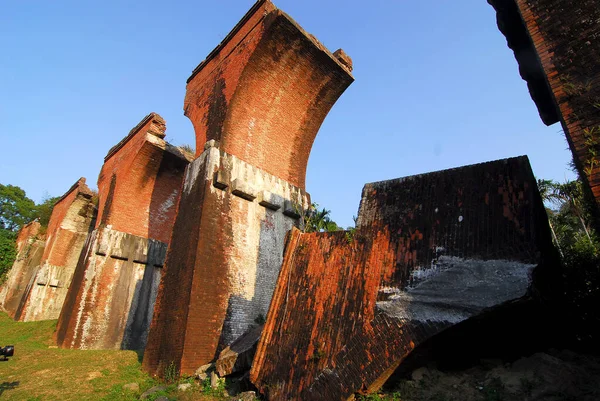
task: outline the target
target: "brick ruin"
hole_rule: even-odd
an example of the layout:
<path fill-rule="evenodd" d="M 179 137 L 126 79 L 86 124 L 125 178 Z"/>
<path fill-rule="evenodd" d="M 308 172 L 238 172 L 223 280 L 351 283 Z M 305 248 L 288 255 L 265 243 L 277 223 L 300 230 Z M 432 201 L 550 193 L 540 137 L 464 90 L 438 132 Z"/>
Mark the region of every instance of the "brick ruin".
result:
<path fill-rule="evenodd" d="M 597 155 L 600 143 L 600 86 L 599 81 L 600 63 L 600 9 L 597 0 L 582 0 L 575 2 L 567 0 L 487 0 L 497 11 L 498 28 L 506 37 L 508 45 L 514 52 L 519 65 L 520 74 L 527 83 L 532 97 L 538 108 L 541 118 L 546 125 L 560 122 L 573 155 L 573 159 L 581 178 L 590 191 L 589 195 L 596 199 L 596 203 L 600 208 L 600 159 Z M 600 230 L 600 209 L 595 207 L 596 229 Z"/>
<path fill-rule="evenodd" d="M 5 282 L 0 289 L 0 308 L 6 312 L 12 319 L 19 320 L 23 308 L 22 301 L 28 286 L 30 287 L 40 264 L 45 244 L 45 234 L 40 233 L 41 226 L 36 220 L 22 227 L 18 234 L 16 242 L 17 250 L 17 254 L 16 259 L 12 267 L 9 271 Z"/>
<path fill-rule="evenodd" d="M 166 122 L 152 112 L 107 154 L 98 180 L 99 200 L 96 221 L 85 182 L 79 181 L 56 205 L 46 237 L 40 235 L 37 222 L 24 227 L 18 236 L 18 258 L 0 294 L 1 305 L 14 319 L 31 320 L 59 318 L 55 340 L 61 348 L 145 350 L 143 367 L 152 374 L 161 376 L 173 364 L 181 374 L 193 374 L 199 366 L 214 362 L 224 348 L 227 360 L 216 368 L 224 373 L 252 361 L 251 349 L 261 331 L 257 324 L 267 317 L 250 373 L 252 382 L 271 400 L 341 400 L 378 389 L 416 347 L 443 331 L 511 305 L 542 305 L 561 291 L 545 210 L 526 156 L 365 185 L 355 232 L 303 233 L 298 228 L 311 199 L 305 188 L 306 168 L 313 141 L 331 107 L 353 81 L 351 58 L 341 49 L 332 53 L 268 0 L 259 0 L 187 80 L 184 112 L 194 126 L 196 141 L 195 158 L 164 141 Z M 582 178 L 600 202 L 600 180 L 595 152 L 600 142 L 598 75 L 600 56 L 598 37 L 600 11 L 595 0 L 583 0 L 575 6 L 565 0 L 487 0 L 498 12 L 498 24 L 514 54 L 544 123 L 561 122 Z M 238 359 L 230 344 L 251 352 Z"/>
<path fill-rule="evenodd" d="M 56 339 L 59 346 L 67 348 L 112 349 L 130 349 L 139 350 L 144 348 L 166 250 L 171 234 L 184 171 L 191 157 L 180 150 L 164 141 L 166 126 L 164 121 L 158 114 L 152 113 L 147 116 L 119 143 L 108 152 L 98 180 L 99 198 L 99 208 L 96 226 L 88 238 L 57 326 Z"/>
<path fill-rule="evenodd" d="M 282 259 L 285 234 L 294 226 L 309 203 L 309 195 L 304 191 L 306 167 L 312 143 L 323 120 L 337 99 L 352 82 L 350 58 L 341 50 L 331 53 L 269 1 L 258 1 L 224 40 L 194 71 L 188 81 L 184 110 L 196 129 L 197 159 L 188 167 L 171 244 L 168 251 L 164 277 L 160 288 L 143 364 L 148 371 L 159 375 L 173 362 L 182 373 L 192 373 L 200 366 L 213 360 L 220 350 L 235 340 L 267 313 Z"/>
<path fill-rule="evenodd" d="M 363 191 L 356 232 L 307 233 L 295 229 L 288 238 L 284 261 L 271 307 L 252 367 L 251 379 L 270 400 L 344 400 L 359 392 L 367 393 L 377 390 L 416 346 L 445 329 L 500 305 L 529 297 L 537 291 L 546 290 L 546 281 L 554 274 L 552 244 L 545 211 L 527 157 L 520 157 L 365 185 Z"/>
<path fill-rule="evenodd" d="M 93 194 L 85 183 L 85 178 L 80 178 L 55 204 L 49 222 L 46 234 L 47 238 L 39 269 L 28 292 L 26 292 L 26 297 L 20 319 L 24 321 L 31 321 L 57 319 L 59 315 L 72 280 L 77 263 L 87 237 L 95 220 L 96 210 L 92 200 Z"/>
<path fill-rule="evenodd" d="M 73 276 L 80 254 L 95 218 L 96 210 L 92 200 L 93 194 L 85 183 L 85 179 L 81 178 L 55 203 L 46 232 L 41 236 L 39 223 L 35 222 L 23 227 L 17 240 L 19 253 L 7 282 L 4 307 L 15 320 L 28 321 L 49 320 L 58 318 Z"/>

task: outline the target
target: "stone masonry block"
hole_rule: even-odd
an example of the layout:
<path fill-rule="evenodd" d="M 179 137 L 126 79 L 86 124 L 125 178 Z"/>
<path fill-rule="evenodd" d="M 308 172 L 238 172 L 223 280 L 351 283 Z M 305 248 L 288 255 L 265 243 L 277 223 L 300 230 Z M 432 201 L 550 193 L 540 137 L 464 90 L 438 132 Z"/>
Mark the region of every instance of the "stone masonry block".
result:
<path fill-rule="evenodd" d="M 224 190 L 230 185 L 231 179 L 231 174 L 229 170 L 225 169 L 219 169 L 215 174 L 214 176 L 213 183 L 214 186 L 219 189 Z"/>
<path fill-rule="evenodd" d="M 241 179 L 237 178 L 232 183 L 232 194 L 252 202 L 257 197 L 257 193 L 255 189 L 250 183 Z"/>
<path fill-rule="evenodd" d="M 283 210 L 284 215 L 285 215 L 294 219 L 298 219 L 301 217 L 300 212 L 300 208 L 303 207 L 294 202 L 290 200 L 285 200 L 284 205 L 284 212 Z"/>
<path fill-rule="evenodd" d="M 280 196 L 265 190 L 260 192 L 258 197 L 259 199 L 259 204 L 262 206 L 275 211 L 281 209 L 284 199 Z"/>

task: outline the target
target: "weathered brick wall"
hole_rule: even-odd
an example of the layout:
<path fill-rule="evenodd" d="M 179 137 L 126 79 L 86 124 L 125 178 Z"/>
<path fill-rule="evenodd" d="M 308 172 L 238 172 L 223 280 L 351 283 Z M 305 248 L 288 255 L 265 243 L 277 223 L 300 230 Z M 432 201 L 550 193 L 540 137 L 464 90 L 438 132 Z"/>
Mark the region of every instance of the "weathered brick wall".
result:
<path fill-rule="evenodd" d="M 17 249 L 17 256 L 13 265 L 7 275 L 7 279 L 0 289 L 0 307 L 14 319 L 21 315 L 24 299 L 24 295 L 33 284 L 32 281 L 36 274 L 38 269 L 44 252 L 45 240 L 45 235 L 40 234 L 40 224 L 36 221 L 26 225 L 20 230 L 16 241 Z"/>
<path fill-rule="evenodd" d="M 93 194 L 85 183 L 85 179 L 81 177 L 54 206 L 46 233 L 47 239 L 38 270 L 28 290 L 24 295 L 23 306 L 19 319 L 25 321 L 57 319 L 61 309 L 73 276 L 74 271 L 85 241 L 95 221 L 96 209 L 92 199 Z"/>
<path fill-rule="evenodd" d="M 297 210 L 304 210 L 309 204 L 308 195 L 298 188 L 210 145 L 189 167 L 186 176 L 183 193 L 171 245 L 168 251 L 164 280 L 161 284 L 154 318 L 143 365 L 154 374 L 162 374 L 172 361 L 185 373 L 193 373 L 198 367 L 211 361 L 224 345 L 228 345 L 251 327 L 260 316 L 266 316 L 282 259 L 285 233 L 298 222 Z"/>
<path fill-rule="evenodd" d="M 196 131 L 197 155 L 201 153 L 205 143 L 212 139 L 219 141 L 222 150 L 296 186 L 304 189 L 306 168 L 311 147 L 320 125 L 335 102 L 352 81 L 350 59 L 341 51 L 332 54 L 284 13 L 279 10 L 269 1 L 262 0 L 257 2 L 228 36 L 194 71 L 188 82 L 184 108 Z"/>
<path fill-rule="evenodd" d="M 344 400 L 357 392 L 370 392 L 380 387 L 415 346 L 444 329 L 493 307 L 528 296 L 532 277 L 544 287 L 554 270 L 550 268 L 554 255 L 545 212 L 527 158 L 521 157 L 366 185 L 363 191 L 356 232 L 315 233 L 305 234 L 297 230 L 290 234 L 279 279 L 251 372 L 251 379 L 270 400 Z"/>
<path fill-rule="evenodd" d="M 560 121 L 573 154 L 575 163 L 582 179 L 588 183 L 599 207 L 600 201 L 600 149 L 600 8 L 597 0 L 580 0 L 575 2 L 568 0 L 488 0 L 498 11 L 499 26 L 507 38 L 509 46 L 515 51 L 522 75 L 529 81 L 531 93 L 540 110 L 547 110 L 542 115 L 545 123 L 550 124 Z M 542 72 L 542 79 L 531 80 L 532 75 L 538 76 L 537 70 Z M 600 213 L 596 209 L 597 226 L 600 230 Z M 532 52 L 534 57 L 523 57 L 522 54 Z M 549 104 L 553 105 L 554 110 L 550 110 Z"/>
<path fill-rule="evenodd" d="M 96 228 L 89 239 L 84 252 L 77 265 L 77 270 L 58 322 L 56 337 L 57 343 L 64 348 L 129 349 L 143 350 L 151 319 L 166 248 L 171 236 L 185 168 L 192 157 L 164 141 L 166 125 L 163 119 L 155 112 L 147 116 L 118 144 L 109 151 L 98 179 L 99 197 L 99 210 Z"/>

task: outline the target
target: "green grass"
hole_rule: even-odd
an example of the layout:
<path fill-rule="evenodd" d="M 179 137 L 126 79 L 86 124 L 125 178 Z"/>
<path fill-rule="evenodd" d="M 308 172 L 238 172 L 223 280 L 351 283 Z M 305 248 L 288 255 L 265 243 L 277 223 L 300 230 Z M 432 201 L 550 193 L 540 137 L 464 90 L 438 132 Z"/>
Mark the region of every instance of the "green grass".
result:
<path fill-rule="evenodd" d="M 123 385 L 130 383 L 139 383 L 140 393 L 160 383 L 143 372 L 136 353 L 132 351 L 122 351 L 76 350 L 52 348 L 52 336 L 56 326 L 56 321 L 29 322 L 15 322 L 4 313 L 0 313 L 0 346 L 15 345 L 15 356 L 4 362 L 0 362 L 0 397 L 1 401 L 16 400 L 22 401 L 47 400 L 137 400 L 140 394 L 124 390 Z M 164 394 L 172 400 L 218 400 L 218 397 L 201 395 L 202 387 L 178 395 L 177 384 L 170 384 L 165 391 L 155 394 L 150 400 Z"/>

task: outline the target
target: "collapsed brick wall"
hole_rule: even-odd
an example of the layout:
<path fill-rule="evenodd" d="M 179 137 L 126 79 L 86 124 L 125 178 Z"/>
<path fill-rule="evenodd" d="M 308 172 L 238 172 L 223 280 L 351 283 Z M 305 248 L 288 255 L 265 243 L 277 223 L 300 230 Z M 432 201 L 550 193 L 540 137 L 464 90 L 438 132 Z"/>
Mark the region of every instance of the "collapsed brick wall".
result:
<path fill-rule="evenodd" d="M 295 230 L 290 234 L 279 279 L 251 372 L 251 381 L 271 400 L 345 400 L 357 392 L 367 393 L 380 387 L 415 346 L 446 328 L 479 314 L 484 310 L 530 295 L 532 277 L 536 278 L 536 289 L 545 289 L 554 270 L 549 267 L 554 255 L 545 211 L 527 157 L 520 157 L 366 185 L 363 191 L 356 232 L 306 233 Z"/>
<path fill-rule="evenodd" d="M 17 255 L 14 263 L 7 275 L 7 279 L 0 289 L 0 306 L 11 318 L 16 319 L 20 316 L 23 308 L 24 295 L 33 284 L 32 281 L 36 274 L 44 252 L 45 240 L 45 236 L 40 233 L 40 225 L 37 220 L 22 227 L 18 234 L 16 241 Z"/>
<path fill-rule="evenodd" d="M 222 347 L 230 344 L 252 326 L 258 318 L 266 316 L 282 259 L 285 233 L 298 223 L 298 211 L 308 207 L 308 195 L 300 189 L 212 146 L 207 146 L 205 152 L 189 166 L 184 183 L 184 188 L 171 246 L 168 251 L 164 280 L 161 285 L 150 336 L 144 359 L 144 366 L 153 373 L 160 374 L 174 361 L 183 373 L 192 373 L 200 366 L 211 361 Z"/>
<path fill-rule="evenodd" d="M 259 0 L 226 38 L 194 71 L 188 81 L 184 109 L 195 128 L 198 158 L 188 168 L 173 237 L 167 256 L 165 280 L 161 284 L 143 365 L 152 373 L 161 375 L 173 361 L 181 373 L 192 373 L 200 366 L 214 359 L 222 347 L 234 341 L 262 314 L 266 314 L 281 261 L 285 232 L 291 228 L 308 202 L 308 196 L 304 193 L 306 166 L 313 141 L 322 122 L 337 99 L 352 82 L 351 61 L 341 49 L 332 54 L 269 1 Z"/>
<path fill-rule="evenodd" d="M 21 312 L 16 318 L 23 321 L 33 321 L 57 319 L 61 310 L 77 264 L 78 260 L 86 239 L 95 221 L 96 209 L 92 199 L 93 194 L 85 183 L 85 178 L 81 178 L 55 203 L 49 222 L 46 234 L 47 238 L 39 266 L 23 297 L 23 306 Z"/>
<path fill-rule="evenodd" d="M 144 350 L 166 250 L 173 226 L 184 172 L 191 156 L 164 141 L 166 125 L 163 119 L 155 112 L 147 116 L 118 144 L 109 151 L 98 179 L 99 197 L 99 209 L 97 223 L 78 262 L 76 272 L 57 326 L 56 339 L 59 346 L 67 348 L 126 349 Z"/>
<path fill-rule="evenodd" d="M 523 78 L 529 82 L 530 91 L 544 121 L 548 125 L 560 121 L 581 178 L 588 184 L 596 203 L 600 208 L 600 158 L 596 155 L 600 150 L 600 8 L 597 0 L 582 0 L 575 2 L 567 0 L 487 0 L 498 11 L 498 25 L 506 37 L 509 45 L 515 52 Z M 600 230 L 600 209 L 596 208 L 596 227 Z"/>

